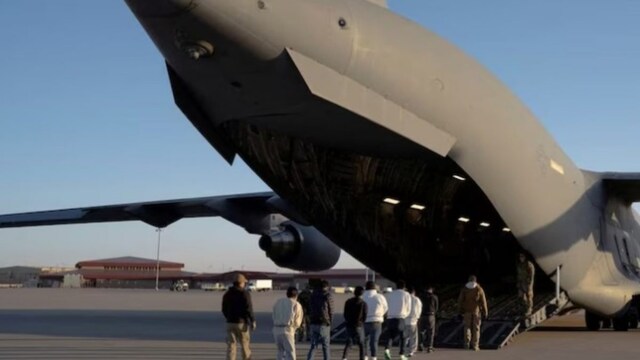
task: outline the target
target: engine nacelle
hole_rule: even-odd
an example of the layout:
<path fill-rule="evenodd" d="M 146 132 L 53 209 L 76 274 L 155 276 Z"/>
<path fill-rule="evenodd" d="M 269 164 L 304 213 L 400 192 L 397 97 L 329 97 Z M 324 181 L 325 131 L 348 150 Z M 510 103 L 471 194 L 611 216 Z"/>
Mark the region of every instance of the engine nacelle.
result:
<path fill-rule="evenodd" d="M 281 229 L 262 236 L 259 242 L 259 246 L 276 265 L 300 271 L 320 271 L 330 269 L 336 264 L 339 259 L 341 251 L 337 246 L 315 228 L 308 226 L 303 226 L 292 221 L 288 221 L 281 224 Z"/>

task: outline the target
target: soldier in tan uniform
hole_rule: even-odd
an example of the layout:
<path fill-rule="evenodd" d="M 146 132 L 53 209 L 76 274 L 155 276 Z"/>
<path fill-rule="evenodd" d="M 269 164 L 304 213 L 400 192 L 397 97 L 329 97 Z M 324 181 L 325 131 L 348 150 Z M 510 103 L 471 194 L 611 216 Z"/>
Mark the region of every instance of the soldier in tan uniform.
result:
<path fill-rule="evenodd" d="M 488 317 L 488 309 L 484 291 L 477 281 L 476 277 L 472 275 L 469 278 L 468 282 L 461 291 L 458 300 L 459 308 L 464 320 L 464 345 L 465 349 L 479 350 L 479 346 L 481 319 Z"/>
<path fill-rule="evenodd" d="M 533 263 L 526 258 L 525 254 L 520 253 L 517 265 L 517 282 L 518 296 L 522 303 L 525 316 L 531 315 L 533 304 L 533 290 L 535 270 Z"/>

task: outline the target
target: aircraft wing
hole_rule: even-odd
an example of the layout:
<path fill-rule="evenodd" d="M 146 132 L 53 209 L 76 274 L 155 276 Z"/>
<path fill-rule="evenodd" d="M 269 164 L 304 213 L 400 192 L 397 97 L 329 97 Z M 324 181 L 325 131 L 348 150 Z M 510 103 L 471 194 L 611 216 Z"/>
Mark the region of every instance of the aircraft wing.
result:
<path fill-rule="evenodd" d="M 282 200 L 272 192 L 206 197 L 149 202 L 145 202 L 45 211 L 0 215 L 0 228 L 5 228 L 52 225 L 129 221 L 142 221 L 154 227 L 163 228 L 178 220 L 185 218 L 210 217 L 221 216 L 235 223 L 244 216 L 248 218 L 254 215 L 263 217 L 272 213 L 283 213 L 282 209 L 278 209 L 278 204 L 282 204 Z"/>
<path fill-rule="evenodd" d="M 611 172 L 602 174 L 602 180 L 606 188 L 609 193 L 618 197 L 629 203 L 637 202 L 640 201 L 640 173 L 622 173 Z"/>

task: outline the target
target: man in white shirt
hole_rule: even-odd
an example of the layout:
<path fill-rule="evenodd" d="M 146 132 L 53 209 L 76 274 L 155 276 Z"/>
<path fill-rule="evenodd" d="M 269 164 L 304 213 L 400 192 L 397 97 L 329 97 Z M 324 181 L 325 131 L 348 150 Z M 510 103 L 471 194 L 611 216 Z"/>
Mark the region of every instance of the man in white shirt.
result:
<path fill-rule="evenodd" d="M 409 315 L 406 320 L 406 331 L 405 335 L 407 338 L 407 342 L 408 352 L 410 357 L 414 355 L 417 350 L 418 346 L 418 321 L 422 313 L 422 301 L 417 297 L 415 292 L 415 288 L 409 286 L 408 291 L 411 296 L 411 310 Z"/>
<path fill-rule="evenodd" d="M 296 331 L 301 325 L 303 318 L 303 313 L 302 306 L 297 302 L 298 290 L 294 287 L 289 287 L 287 291 L 287 297 L 279 299 L 274 306 L 272 315 L 274 327 L 273 332 L 277 348 L 277 360 L 296 360 L 295 347 L 295 335 Z"/>
<path fill-rule="evenodd" d="M 368 350 L 372 360 L 377 360 L 377 349 L 382 330 L 382 324 L 384 320 L 384 316 L 387 312 L 388 308 L 388 304 L 384 296 L 378 293 L 376 289 L 376 284 L 372 281 L 368 281 L 365 286 L 366 290 L 362 298 L 367 305 L 367 315 L 364 326 L 365 336 L 365 356 L 366 358 L 367 350 L 366 345 L 368 340 L 369 346 Z"/>
<path fill-rule="evenodd" d="M 390 360 L 391 358 L 390 349 L 395 338 L 399 336 L 400 340 L 399 346 L 400 348 L 399 354 L 401 360 L 407 359 L 404 353 L 405 351 L 405 335 L 404 337 L 405 322 L 411 311 L 411 307 L 412 299 L 410 294 L 405 290 L 406 284 L 403 280 L 397 282 L 396 289 L 387 295 L 388 308 L 387 319 L 387 333 L 388 337 L 387 344 L 385 344 L 385 359 Z"/>

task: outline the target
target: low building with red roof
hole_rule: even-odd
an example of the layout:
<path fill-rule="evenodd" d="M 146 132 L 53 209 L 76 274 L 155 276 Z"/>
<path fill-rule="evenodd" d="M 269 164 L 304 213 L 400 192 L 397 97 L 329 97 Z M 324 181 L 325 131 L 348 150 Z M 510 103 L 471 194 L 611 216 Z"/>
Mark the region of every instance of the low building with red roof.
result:
<path fill-rule="evenodd" d="M 169 289 L 172 284 L 179 280 L 187 281 L 191 288 L 199 288 L 203 285 L 216 285 L 220 290 L 230 286 L 238 273 L 242 273 L 249 281 L 256 280 L 272 280 L 274 289 L 285 289 L 289 286 L 305 287 L 309 284 L 320 279 L 327 280 L 332 287 L 353 287 L 364 284 L 367 279 L 374 279 L 373 272 L 362 269 L 334 269 L 318 272 L 277 272 L 242 270 L 237 270 L 221 273 L 196 273 L 184 271 L 184 263 L 161 260 L 149 259 L 129 256 L 112 258 L 91 260 L 84 260 L 77 263 L 74 270 L 58 272 L 41 273 L 39 285 L 48 287 L 71 286 L 110 288 L 155 288 L 156 270 L 159 264 L 159 288 Z M 375 279 L 380 287 L 392 286 L 391 282 L 377 275 Z"/>
<path fill-rule="evenodd" d="M 76 264 L 76 270 L 63 272 L 44 274 L 39 275 L 42 283 L 51 286 L 64 286 L 65 277 L 76 275 L 81 277 L 80 285 L 84 287 L 117 288 L 155 288 L 156 274 L 157 267 L 159 266 L 159 288 L 169 288 L 175 281 L 182 280 L 190 281 L 195 273 L 183 271 L 184 264 L 162 260 L 158 262 L 154 259 L 148 259 L 128 256 L 113 258 L 81 261 Z"/>

